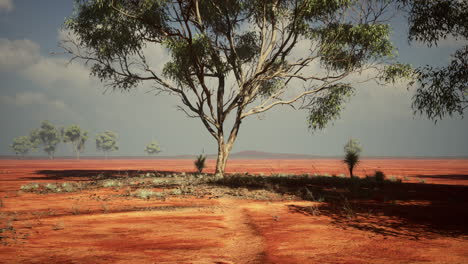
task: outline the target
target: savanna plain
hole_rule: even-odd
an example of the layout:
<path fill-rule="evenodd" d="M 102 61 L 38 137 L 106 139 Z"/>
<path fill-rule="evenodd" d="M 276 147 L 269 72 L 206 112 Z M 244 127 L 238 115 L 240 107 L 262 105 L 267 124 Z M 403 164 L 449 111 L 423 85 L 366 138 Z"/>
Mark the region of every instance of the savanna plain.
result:
<path fill-rule="evenodd" d="M 194 171 L 193 160 L 133 160 L 129 159 L 89 160 L 0 160 L 0 263 L 338 263 L 342 264 L 387 263 L 468 263 L 468 159 L 364 159 L 355 170 L 356 178 L 351 179 L 344 164 L 339 160 L 326 159 L 308 160 L 229 160 L 226 175 L 220 179 L 212 176 L 215 161 L 209 159 L 203 175 Z"/>

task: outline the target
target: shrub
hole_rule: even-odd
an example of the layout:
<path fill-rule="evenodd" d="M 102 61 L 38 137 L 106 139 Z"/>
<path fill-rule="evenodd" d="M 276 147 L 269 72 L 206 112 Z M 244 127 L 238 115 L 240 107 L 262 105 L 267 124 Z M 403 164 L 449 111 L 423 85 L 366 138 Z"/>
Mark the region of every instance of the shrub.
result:
<path fill-rule="evenodd" d="M 161 185 L 166 183 L 166 180 L 161 179 L 157 178 L 156 178 L 152 180 L 152 184 L 155 185 Z"/>
<path fill-rule="evenodd" d="M 121 187 L 122 185 L 122 183 L 116 180 L 105 180 L 102 184 L 102 186 L 106 188 L 109 187 Z"/>
<path fill-rule="evenodd" d="M 203 173 L 202 172 L 205 167 L 206 156 L 202 155 L 203 154 L 200 154 L 195 161 L 194 164 L 196 168 L 199 173 Z"/>
<path fill-rule="evenodd" d="M 375 172 L 374 177 L 376 181 L 378 184 L 382 184 L 384 181 L 386 176 L 385 175 L 382 171 L 378 170 L 376 171 Z"/>
<path fill-rule="evenodd" d="M 180 189 L 174 189 L 172 192 L 173 195 L 181 195 L 182 194 L 182 190 Z"/>
<path fill-rule="evenodd" d="M 76 191 L 76 186 L 72 183 L 66 182 L 62 184 L 61 187 L 64 190 L 62 191 L 68 192 L 72 192 Z"/>
<path fill-rule="evenodd" d="M 56 184 L 50 183 L 48 183 L 44 186 L 47 191 L 55 191 L 53 192 L 57 191 L 57 187 L 58 188 Z"/>
<path fill-rule="evenodd" d="M 390 176 L 390 180 L 389 178 L 390 181 L 395 183 L 396 182 L 401 182 L 401 179 L 399 179 L 395 176 Z"/>
<path fill-rule="evenodd" d="M 30 184 L 23 185 L 19 188 L 23 191 L 33 191 L 39 189 L 39 184 L 37 183 L 28 183 Z"/>
<path fill-rule="evenodd" d="M 136 191 L 135 196 L 142 199 L 149 199 L 154 196 L 158 196 L 155 194 L 157 193 L 153 191 L 148 189 L 140 189 Z"/>

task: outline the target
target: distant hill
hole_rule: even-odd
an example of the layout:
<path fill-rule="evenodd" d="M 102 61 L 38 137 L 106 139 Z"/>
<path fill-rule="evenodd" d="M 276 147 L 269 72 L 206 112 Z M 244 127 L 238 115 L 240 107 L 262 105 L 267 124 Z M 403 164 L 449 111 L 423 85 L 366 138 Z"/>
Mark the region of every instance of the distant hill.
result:
<path fill-rule="evenodd" d="M 243 151 L 231 154 L 229 158 L 238 159 L 311 159 L 332 158 L 330 157 L 314 155 L 300 154 L 280 153 L 276 153 L 257 151 L 253 151 L 249 150 L 251 151 Z"/>

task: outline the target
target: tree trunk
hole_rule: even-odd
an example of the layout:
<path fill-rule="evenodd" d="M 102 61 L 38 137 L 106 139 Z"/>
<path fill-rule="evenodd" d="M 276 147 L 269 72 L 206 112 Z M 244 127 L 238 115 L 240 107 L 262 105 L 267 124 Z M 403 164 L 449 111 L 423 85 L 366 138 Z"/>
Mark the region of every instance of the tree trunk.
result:
<path fill-rule="evenodd" d="M 218 177 L 223 177 L 224 175 L 226 165 L 227 161 L 230 151 L 231 148 L 227 145 L 223 143 L 218 143 L 218 153 L 216 165 L 215 175 Z"/>
<path fill-rule="evenodd" d="M 350 177 L 353 178 L 354 177 L 353 174 L 353 168 L 355 167 L 351 166 L 349 168 L 350 173 Z"/>

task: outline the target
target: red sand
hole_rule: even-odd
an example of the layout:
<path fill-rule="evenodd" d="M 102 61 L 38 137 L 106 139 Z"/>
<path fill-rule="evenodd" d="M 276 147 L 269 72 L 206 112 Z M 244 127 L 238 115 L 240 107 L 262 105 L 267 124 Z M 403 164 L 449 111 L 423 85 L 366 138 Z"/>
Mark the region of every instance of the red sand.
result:
<path fill-rule="evenodd" d="M 384 204 L 384 210 L 378 214 L 368 211 L 351 220 L 340 218 L 323 208 L 318 216 L 312 215 L 306 210 L 315 203 L 302 201 L 252 201 L 222 198 L 216 199 L 185 197 L 173 197 L 166 200 L 141 200 L 136 198 L 118 196 L 116 191 L 108 188 L 77 193 L 49 194 L 45 195 L 18 192 L 20 185 L 31 182 L 56 182 L 86 180 L 100 171 L 111 170 L 122 170 L 193 171 L 192 160 L 58 160 L 54 161 L 36 160 L 0 160 L 0 197 L 4 205 L 0 209 L 0 228 L 10 227 L 14 229 L 0 234 L 6 244 L 0 246 L 0 263 L 338 263 L 342 264 L 389 263 L 436 263 L 457 264 L 468 263 L 468 238 L 466 233 L 450 233 L 450 226 L 435 228 L 422 223 L 432 216 L 424 208 L 451 209 L 445 204 L 437 204 L 435 200 L 397 201 L 393 204 Z M 411 180 L 425 179 L 427 183 L 454 185 L 468 185 L 468 160 L 364 160 L 356 171 L 358 175 L 372 174 L 375 169 L 381 170 L 388 175 L 409 176 Z M 230 160 L 227 172 L 274 173 L 322 173 L 337 174 L 346 173 L 346 169 L 339 160 Z M 60 171 L 74 171 L 72 177 L 62 177 Z M 214 160 L 208 162 L 208 172 L 213 172 Z M 453 200 L 457 210 L 467 206 Z M 453 217 L 442 213 L 436 213 L 438 218 Z M 420 226 L 412 217 L 421 215 Z"/>

